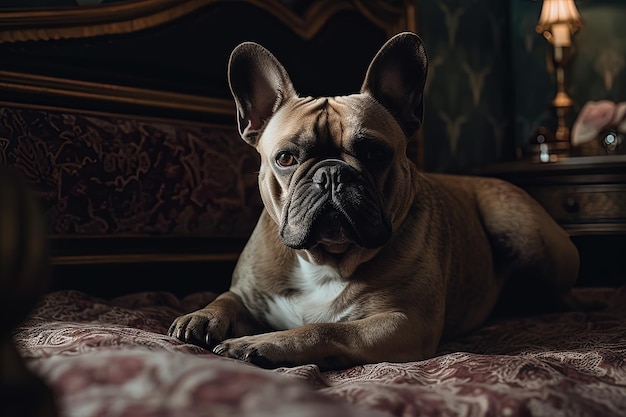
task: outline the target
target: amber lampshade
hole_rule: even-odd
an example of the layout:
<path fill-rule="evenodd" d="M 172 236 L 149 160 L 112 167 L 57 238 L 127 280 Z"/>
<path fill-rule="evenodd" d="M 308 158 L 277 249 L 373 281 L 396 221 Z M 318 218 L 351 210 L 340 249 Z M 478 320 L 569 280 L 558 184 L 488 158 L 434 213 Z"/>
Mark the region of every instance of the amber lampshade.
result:
<path fill-rule="evenodd" d="M 544 0 L 539 20 L 536 29 L 538 33 L 543 33 L 546 38 L 555 46 L 570 46 L 571 42 L 571 34 L 578 30 L 581 24 L 580 16 L 573 0 Z"/>

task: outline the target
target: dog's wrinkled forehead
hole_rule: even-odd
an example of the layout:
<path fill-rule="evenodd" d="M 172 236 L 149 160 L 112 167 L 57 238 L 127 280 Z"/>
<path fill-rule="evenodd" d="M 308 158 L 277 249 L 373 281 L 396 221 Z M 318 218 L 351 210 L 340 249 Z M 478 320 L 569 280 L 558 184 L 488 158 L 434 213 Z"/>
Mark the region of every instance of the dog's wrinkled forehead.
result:
<path fill-rule="evenodd" d="M 360 137 L 367 137 L 383 140 L 391 144 L 395 142 L 398 147 L 403 146 L 405 138 L 401 128 L 385 108 L 376 102 L 371 96 L 364 94 L 356 94 L 347 96 L 313 98 L 309 97 L 292 99 L 283 106 L 272 116 L 262 134 L 258 149 L 265 154 L 270 154 L 276 146 L 281 146 L 286 142 L 290 142 L 300 146 L 306 145 L 342 149 L 349 148 L 351 142 Z"/>

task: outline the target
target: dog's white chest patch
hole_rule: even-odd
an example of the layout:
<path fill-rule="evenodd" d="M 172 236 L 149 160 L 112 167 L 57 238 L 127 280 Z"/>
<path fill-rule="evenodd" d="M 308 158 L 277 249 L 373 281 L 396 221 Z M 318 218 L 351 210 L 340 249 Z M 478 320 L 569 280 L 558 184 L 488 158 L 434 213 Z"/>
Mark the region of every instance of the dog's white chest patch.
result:
<path fill-rule="evenodd" d="M 325 266 L 314 265 L 298 257 L 299 264 L 294 268 L 292 280 L 294 295 L 282 296 L 276 296 L 269 300 L 269 311 L 266 317 L 269 324 L 276 329 L 289 329 L 301 326 L 308 323 L 337 322 L 351 312 L 352 307 L 339 309 L 334 306 L 335 301 L 345 289 L 347 285 L 333 268 Z"/>

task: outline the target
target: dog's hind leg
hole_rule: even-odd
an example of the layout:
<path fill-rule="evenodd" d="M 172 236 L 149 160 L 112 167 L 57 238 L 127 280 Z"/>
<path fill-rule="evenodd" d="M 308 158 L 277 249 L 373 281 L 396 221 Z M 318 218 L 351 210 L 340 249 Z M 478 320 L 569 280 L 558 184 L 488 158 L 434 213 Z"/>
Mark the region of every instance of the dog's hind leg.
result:
<path fill-rule="evenodd" d="M 484 225 L 493 247 L 496 270 L 498 274 L 508 279 L 528 279 L 541 286 L 534 291 L 547 290 L 557 294 L 564 293 L 573 286 L 578 275 L 579 261 L 578 251 L 566 232 L 556 223 L 540 204 L 521 189 L 509 183 L 495 179 L 484 178 L 477 181 L 475 191 L 476 200 Z"/>

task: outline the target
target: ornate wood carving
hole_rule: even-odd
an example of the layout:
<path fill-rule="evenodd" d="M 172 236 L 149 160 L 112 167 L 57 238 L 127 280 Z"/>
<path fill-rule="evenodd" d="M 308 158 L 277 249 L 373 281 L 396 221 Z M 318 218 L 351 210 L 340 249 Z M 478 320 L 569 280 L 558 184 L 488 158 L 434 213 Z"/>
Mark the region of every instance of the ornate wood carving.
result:
<path fill-rule="evenodd" d="M 55 40 L 127 33 L 145 29 L 177 19 L 208 5 L 222 2 L 248 2 L 271 13 L 291 28 L 302 38 L 309 39 L 313 37 L 331 16 L 342 10 L 357 10 L 390 35 L 401 30 L 415 30 L 414 5 L 408 1 L 379 1 L 375 2 L 358 0 L 324 0 L 312 2 L 302 15 L 297 14 L 279 0 L 138 0 L 88 7 L 72 7 L 48 9 L 31 9 L 0 11 L 0 42 L 12 42 L 32 40 Z"/>
<path fill-rule="evenodd" d="M 299 38 L 307 42 L 313 40 L 335 16 L 347 12 L 365 19 L 388 36 L 402 30 L 415 30 L 415 10 L 412 2 L 407 0 L 386 1 L 328 0 L 304 2 L 303 10 L 293 10 L 280 0 L 135 0 L 88 7 L 73 7 L 44 9 L 0 10 L 0 54 L 5 58 L 0 64 L 0 90 L 4 101 L 46 105 L 53 104 L 68 107 L 68 102 L 89 110 L 139 114 L 232 123 L 235 108 L 228 92 L 208 88 L 196 79 L 186 80 L 184 73 L 165 74 L 154 74 L 136 71 L 117 79 L 111 76 L 123 69 L 110 64 L 106 69 L 97 67 L 96 57 L 114 57 L 128 43 L 143 52 L 147 47 L 176 35 L 180 45 L 209 44 L 186 53 L 187 58 L 200 54 L 213 54 L 213 65 L 203 61 L 202 69 L 210 65 L 218 69 L 209 71 L 205 77 L 215 84 L 224 82 L 226 56 L 217 45 L 234 46 L 234 34 L 212 41 L 216 31 L 203 31 L 204 27 L 215 25 L 215 19 L 224 19 L 225 14 L 213 17 L 227 6 L 235 10 L 255 9 L 281 22 Z M 185 32 L 184 25 L 201 22 L 194 32 Z M 83 54 L 86 60 L 95 61 L 83 68 L 79 61 Z M 187 63 L 181 61 L 178 66 L 200 64 L 195 57 Z M 237 22 L 232 14 L 225 16 L 244 28 L 246 23 Z M 70 72 L 64 56 L 75 62 Z M 165 71 L 173 64 L 169 63 L 154 69 Z M 157 52 L 152 51 L 149 60 L 155 60 Z M 177 56 L 170 59 L 179 61 L 184 58 Z"/>

